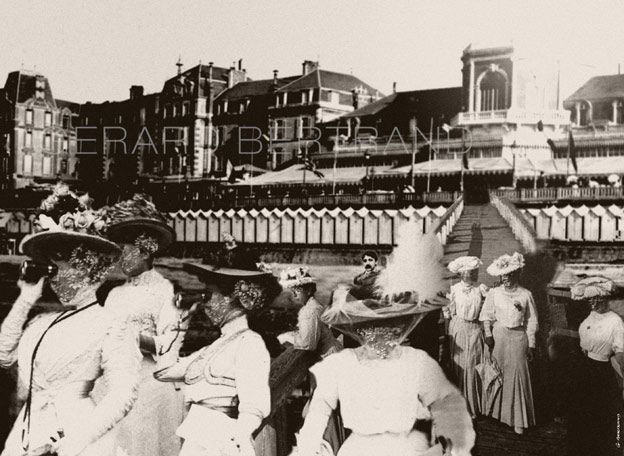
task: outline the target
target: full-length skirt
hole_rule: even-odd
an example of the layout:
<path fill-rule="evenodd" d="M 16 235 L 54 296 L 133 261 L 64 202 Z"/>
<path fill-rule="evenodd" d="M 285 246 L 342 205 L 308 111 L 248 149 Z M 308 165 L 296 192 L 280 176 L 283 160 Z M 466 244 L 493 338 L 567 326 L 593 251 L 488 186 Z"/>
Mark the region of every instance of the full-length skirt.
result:
<path fill-rule="evenodd" d="M 451 364 L 453 379 L 467 401 L 471 416 L 481 412 L 482 392 L 481 382 L 475 370 L 475 366 L 481 363 L 483 359 L 484 347 L 484 339 L 480 324 L 476 322 L 467 321 L 459 317 L 455 316 L 452 320 L 449 327 L 450 341 L 450 350 Z"/>
<path fill-rule="evenodd" d="M 526 428 L 535 424 L 533 398 L 527 358 L 528 340 L 526 333 L 522 328 L 511 329 L 495 323 L 492 334 L 496 343 L 492 354 L 502 371 L 502 389 L 493 406 L 491 416 L 510 426 Z"/>
<path fill-rule="evenodd" d="M 352 433 L 346 440 L 336 456 L 399 456 L 442 455 L 442 451 L 438 446 L 431 448 L 426 434 L 413 430 L 411 432 L 402 434 L 388 432 L 379 434 L 367 435 Z"/>
<path fill-rule="evenodd" d="M 572 380 L 572 397 L 569 398 L 568 436 L 569 452 L 570 456 L 610 456 L 622 453 L 621 447 L 624 442 L 621 435 L 622 399 L 614 370 L 609 362 L 596 361 L 589 358 L 583 357 L 575 370 Z"/>
<path fill-rule="evenodd" d="M 183 419 L 185 411 L 183 392 L 176 388 L 176 384 L 156 381 L 153 377 L 153 373 L 156 369 L 156 365 L 152 358 L 144 355 L 141 370 L 141 381 L 138 392 L 138 398 L 129 414 L 119 423 L 117 431 L 117 446 L 121 447 L 131 456 L 169 456 L 178 454 L 181 446 L 181 440 L 175 433 Z"/>

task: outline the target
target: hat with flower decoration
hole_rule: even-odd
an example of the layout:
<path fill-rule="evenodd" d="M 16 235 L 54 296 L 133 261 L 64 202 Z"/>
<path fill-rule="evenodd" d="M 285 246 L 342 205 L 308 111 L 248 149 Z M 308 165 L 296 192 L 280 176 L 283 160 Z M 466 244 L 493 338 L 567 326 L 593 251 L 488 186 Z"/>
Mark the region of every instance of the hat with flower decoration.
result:
<path fill-rule="evenodd" d="M 482 265 L 482 261 L 478 257 L 474 256 L 463 256 L 457 258 L 449 263 L 448 266 L 449 271 L 454 273 L 458 273 L 470 271 L 478 268 Z"/>
<path fill-rule="evenodd" d="M 280 284 L 285 288 L 292 288 L 299 287 L 303 285 L 316 283 L 316 279 L 311 276 L 308 268 L 304 267 L 293 267 L 295 268 L 290 268 L 281 272 L 280 277 Z"/>
<path fill-rule="evenodd" d="M 43 200 L 40 208 L 41 212 L 35 223 L 35 232 L 24 237 L 20 245 L 21 252 L 32 257 L 38 257 L 49 258 L 57 253 L 71 251 L 77 247 L 84 246 L 90 250 L 105 254 L 119 255 L 120 249 L 116 244 L 105 238 L 107 219 L 105 214 L 100 210 L 96 211 L 91 207 L 93 200 L 86 194 L 80 197 L 69 189 L 65 183 L 58 183 L 55 187 L 52 194 Z"/>
<path fill-rule="evenodd" d="M 166 216 L 158 211 L 155 205 L 142 194 L 135 194 L 131 199 L 118 203 L 111 207 L 105 208 L 108 217 L 110 221 L 106 232 L 108 237 L 115 242 L 134 244 L 151 254 L 161 253 L 169 247 L 175 239 L 175 231 L 168 225 Z"/>
<path fill-rule="evenodd" d="M 281 286 L 272 272 L 271 266 L 258 260 L 257 254 L 243 244 L 238 243 L 236 239 L 229 233 L 225 233 L 223 237 L 224 241 L 220 249 L 208 256 L 203 263 L 184 263 L 183 267 L 187 271 L 200 277 L 208 283 L 225 284 L 229 283 L 234 285 L 233 297 L 237 298 L 243 307 L 248 310 L 260 308 L 271 303 L 281 290 Z"/>
<path fill-rule="evenodd" d="M 512 255 L 505 254 L 496 259 L 487 269 L 488 274 L 495 276 L 499 276 L 508 274 L 517 270 L 522 269 L 525 265 L 524 259 L 523 255 L 515 251 Z"/>
<path fill-rule="evenodd" d="M 331 306 L 324 312 L 321 318 L 323 322 L 357 339 L 357 328 L 363 326 L 394 326 L 401 327 L 401 341 L 405 338 L 428 312 L 442 309 L 449 301 L 443 296 L 448 287 L 443 277 L 444 269 L 442 264 L 443 248 L 435 235 L 419 233 L 415 224 L 406 224 L 399 229 L 397 246 L 389 258 L 387 266 L 376 279 L 376 291 L 374 299 L 358 299 L 350 293 L 348 285 L 339 285 L 333 294 Z"/>
<path fill-rule="evenodd" d="M 610 279 L 600 276 L 590 276 L 582 279 L 573 285 L 570 289 L 571 296 L 573 300 L 583 300 L 598 297 L 606 297 L 610 296 L 614 293 L 616 288 L 614 282 Z"/>

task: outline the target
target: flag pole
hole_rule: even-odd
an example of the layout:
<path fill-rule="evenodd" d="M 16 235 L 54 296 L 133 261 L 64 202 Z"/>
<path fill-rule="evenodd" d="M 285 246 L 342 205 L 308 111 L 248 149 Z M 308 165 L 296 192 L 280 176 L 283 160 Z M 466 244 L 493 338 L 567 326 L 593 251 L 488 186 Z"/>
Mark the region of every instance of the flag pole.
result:
<path fill-rule="evenodd" d="M 431 144 L 432 140 L 433 122 L 433 118 L 430 118 L 430 127 L 429 148 L 429 156 L 428 169 L 427 188 L 427 192 L 430 192 L 431 169 L 431 156 L 432 148 Z"/>
<path fill-rule="evenodd" d="M 566 183 L 569 176 L 569 172 L 570 158 L 570 154 L 571 150 L 569 137 L 570 133 L 570 131 L 568 131 L 567 152 L 566 175 Z"/>
<path fill-rule="evenodd" d="M 413 118 L 414 123 L 412 147 L 412 156 L 410 173 L 411 175 L 411 184 L 412 188 L 415 188 L 415 178 L 414 171 L 415 161 L 415 157 L 417 150 L 417 120 L 415 115 Z"/>
<path fill-rule="evenodd" d="M 336 177 L 337 157 L 338 153 L 339 135 L 339 130 L 337 130 L 336 135 L 334 149 L 334 153 L 333 172 L 332 193 L 335 197 L 336 191 Z"/>

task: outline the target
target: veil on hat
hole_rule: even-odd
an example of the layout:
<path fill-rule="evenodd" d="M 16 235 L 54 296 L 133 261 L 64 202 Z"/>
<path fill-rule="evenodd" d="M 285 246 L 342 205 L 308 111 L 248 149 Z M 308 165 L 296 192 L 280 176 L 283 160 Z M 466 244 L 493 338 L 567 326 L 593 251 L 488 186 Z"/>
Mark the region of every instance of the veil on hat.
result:
<path fill-rule="evenodd" d="M 400 228 L 397 246 L 389 258 L 387 266 L 376 279 L 377 299 L 357 299 L 351 295 L 347 285 L 340 285 L 334 292 L 331 306 L 322 314 L 321 321 L 361 341 L 356 332 L 357 327 L 366 326 L 400 326 L 402 330 L 400 341 L 404 340 L 428 312 L 440 309 L 449 302 L 443 296 L 448 287 L 443 278 L 444 268 L 442 264 L 443 249 L 435 234 L 421 234 L 415 224 L 405 224 Z"/>

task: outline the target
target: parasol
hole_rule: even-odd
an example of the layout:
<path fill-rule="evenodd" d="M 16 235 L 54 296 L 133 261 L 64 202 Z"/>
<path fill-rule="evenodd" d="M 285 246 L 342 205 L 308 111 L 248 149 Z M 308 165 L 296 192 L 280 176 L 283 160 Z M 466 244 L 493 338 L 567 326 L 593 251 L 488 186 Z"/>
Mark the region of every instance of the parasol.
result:
<path fill-rule="evenodd" d="M 495 360 L 489 351 L 489 356 L 484 356 L 482 362 L 474 367 L 481 380 L 483 393 L 483 413 L 486 415 L 490 415 L 500 393 L 502 386 L 502 373 L 500 368 Z"/>
<path fill-rule="evenodd" d="M 610 174 L 608 177 L 608 182 L 612 184 L 614 184 L 620 181 L 620 176 L 616 174 Z"/>
<path fill-rule="evenodd" d="M 578 181 L 578 176 L 574 175 L 571 175 L 566 178 L 567 183 L 576 182 Z"/>

